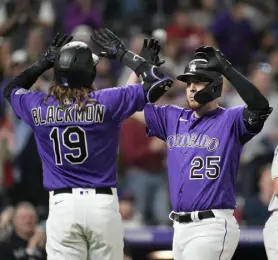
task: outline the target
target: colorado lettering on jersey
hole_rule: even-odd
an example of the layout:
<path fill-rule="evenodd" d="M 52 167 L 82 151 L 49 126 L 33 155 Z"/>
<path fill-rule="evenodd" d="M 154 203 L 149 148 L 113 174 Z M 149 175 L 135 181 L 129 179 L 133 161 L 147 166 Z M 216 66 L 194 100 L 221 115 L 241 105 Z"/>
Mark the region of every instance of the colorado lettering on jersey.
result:
<path fill-rule="evenodd" d="M 103 123 L 105 112 L 105 106 L 100 104 L 88 104 L 84 110 L 77 108 L 77 105 L 72 106 L 63 110 L 61 107 L 49 106 L 47 110 L 45 118 L 43 118 L 42 112 L 42 108 L 40 107 L 33 108 L 31 111 L 33 120 L 36 126 L 40 125 L 60 123 L 75 122 L 90 122 Z"/>
<path fill-rule="evenodd" d="M 179 148 L 184 147 L 189 147 L 204 148 L 211 152 L 216 151 L 219 146 L 219 140 L 216 138 L 211 138 L 208 136 L 204 134 L 200 134 L 198 135 L 193 133 L 191 134 L 186 133 L 184 134 L 177 134 L 171 135 L 167 137 L 167 145 L 169 150 L 172 150 L 173 147 Z"/>

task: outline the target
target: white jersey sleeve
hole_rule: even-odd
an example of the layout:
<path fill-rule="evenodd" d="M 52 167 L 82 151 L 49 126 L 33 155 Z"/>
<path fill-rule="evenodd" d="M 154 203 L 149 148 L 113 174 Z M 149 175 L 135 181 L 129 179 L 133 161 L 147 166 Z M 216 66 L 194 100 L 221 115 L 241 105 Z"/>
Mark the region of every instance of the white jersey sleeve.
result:
<path fill-rule="evenodd" d="M 277 146 L 274 153 L 274 156 L 271 169 L 271 173 L 272 179 L 274 179 L 278 177 L 278 146 Z"/>
<path fill-rule="evenodd" d="M 271 171 L 271 175 L 273 180 L 278 177 L 278 146 L 277 146 L 274 153 L 274 157 L 272 163 Z M 269 204 L 268 210 L 271 211 L 278 210 L 278 199 L 273 193 L 273 195 Z"/>

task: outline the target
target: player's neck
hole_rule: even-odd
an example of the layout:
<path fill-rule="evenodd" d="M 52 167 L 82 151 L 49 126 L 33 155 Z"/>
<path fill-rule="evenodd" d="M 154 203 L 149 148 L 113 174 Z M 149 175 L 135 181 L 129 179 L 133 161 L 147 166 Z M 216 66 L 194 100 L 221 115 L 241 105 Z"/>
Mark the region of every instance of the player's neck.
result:
<path fill-rule="evenodd" d="M 195 111 L 194 112 L 195 117 L 199 117 L 198 118 L 203 116 L 210 111 L 214 110 L 219 107 L 217 103 L 214 101 L 211 102 L 203 106 L 199 109 Z"/>

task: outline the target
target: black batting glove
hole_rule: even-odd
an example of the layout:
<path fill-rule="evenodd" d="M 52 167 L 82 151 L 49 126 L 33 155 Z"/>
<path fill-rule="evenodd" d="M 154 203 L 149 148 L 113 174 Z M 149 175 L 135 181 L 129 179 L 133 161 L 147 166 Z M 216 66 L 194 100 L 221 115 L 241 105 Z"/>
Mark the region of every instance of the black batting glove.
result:
<path fill-rule="evenodd" d="M 58 32 L 55 37 L 52 41 L 52 42 L 43 55 L 40 59 L 38 63 L 39 65 L 43 65 L 46 70 L 52 68 L 61 48 L 61 47 L 70 42 L 73 38 L 74 37 L 66 35 L 60 36 L 60 34 Z"/>
<path fill-rule="evenodd" d="M 227 59 L 219 50 L 214 48 L 215 47 L 207 46 L 201 46 L 195 50 L 195 56 L 200 56 L 205 58 L 208 62 L 207 64 L 202 65 L 198 65 L 198 68 L 205 69 L 218 72 L 225 76 L 228 69 L 232 66 L 230 62 Z"/>
<path fill-rule="evenodd" d="M 159 41 L 155 39 L 151 38 L 150 40 L 146 39 L 144 39 L 143 45 L 140 54 L 140 56 L 144 58 L 146 61 L 150 61 L 151 62 L 158 67 L 165 63 L 165 60 L 159 58 L 159 55 L 161 48 Z"/>
<path fill-rule="evenodd" d="M 95 30 L 94 29 L 91 37 L 92 41 L 96 43 L 102 50 L 102 51 L 99 55 L 99 56 L 104 57 L 111 59 L 116 59 L 120 61 L 125 53 L 127 52 L 127 49 L 121 39 L 108 29 L 104 27 L 104 29 Z"/>

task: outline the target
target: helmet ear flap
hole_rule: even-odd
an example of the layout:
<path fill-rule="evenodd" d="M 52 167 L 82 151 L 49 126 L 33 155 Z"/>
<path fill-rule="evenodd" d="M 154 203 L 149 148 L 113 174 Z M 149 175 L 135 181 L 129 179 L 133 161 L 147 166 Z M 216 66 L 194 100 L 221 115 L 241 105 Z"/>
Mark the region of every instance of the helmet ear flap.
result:
<path fill-rule="evenodd" d="M 211 86 L 214 83 L 210 84 L 211 85 L 205 87 L 201 90 L 197 91 L 194 96 L 195 101 L 196 101 L 200 104 L 205 104 L 212 101 L 213 99 L 214 101 L 214 98 L 211 91 Z"/>
<path fill-rule="evenodd" d="M 223 81 L 219 80 L 220 81 L 214 81 L 210 83 L 205 87 L 201 90 L 197 91 L 194 96 L 195 101 L 196 101 L 200 104 L 205 104 L 212 101 L 221 96 L 222 91 L 222 87 Z"/>

